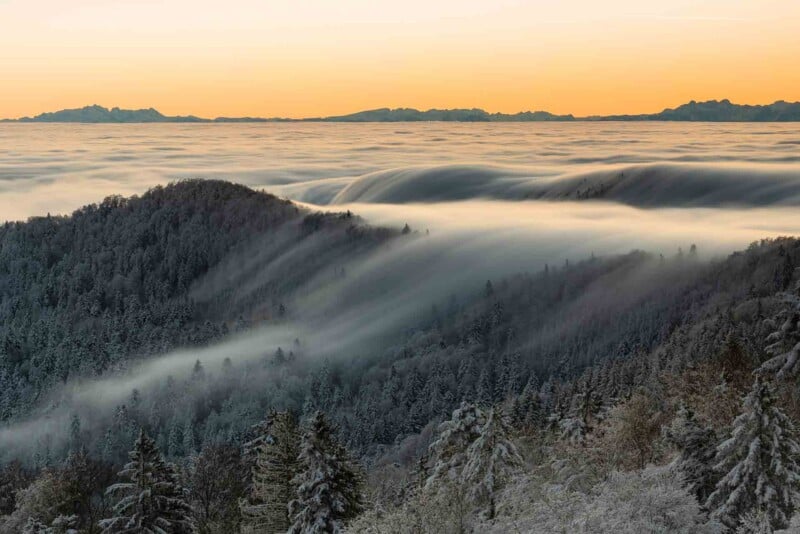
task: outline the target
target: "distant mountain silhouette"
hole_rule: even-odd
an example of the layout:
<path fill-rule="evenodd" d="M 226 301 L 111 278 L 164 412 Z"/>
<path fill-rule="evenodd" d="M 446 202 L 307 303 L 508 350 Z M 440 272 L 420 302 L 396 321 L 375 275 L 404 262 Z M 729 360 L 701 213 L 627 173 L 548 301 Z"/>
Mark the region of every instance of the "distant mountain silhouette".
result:
<path fill-rule="evenodd" d="M 558 115 L 543 111 L 526 111 L 513 114 L 491 113 L 481 109 L 432 109 L 425 111 L 409 108 L 384 108 L 362 111 L 346 115 L 300 119 L 243 117 L 221 117 L 210 119 L 193 116 L 166 116 L 154 109 L 125 110 L 115 107 L 110 109 L 97 105 L 40 114 L 34 117 L 23 117 L 16 122 L 116 123 L 156 123 L 177 122 L 181 123 L 236 122 L 407 122 L 430 121 L 461 122 L 528 122 L 561 121 L 677 121 L 740 122 L 800 122 L 800 102 L 778 101 L 768 105 L 738 105 L 726 99 L 701 102 L 692 101 L 673 109 L 666 109 L 656 114 L 619 115 L 576 117 L 571 114 Z"/>
<path fill-rule="evenodd" d="M 800 121 L 800 102 L 794 102 L 778 101 L 768 105 L 741 105 L 732 103 L 727 99 L 719 101 L 713 100 L 702 102 L 692 101 L 673 109 L 666 109 L 659 113 L 638 115 L 620 115 L 588 117 L 592 120 L 651 121 L 696 121 L 719 122 L 779 122 Z"/>
<path fill-rule="evenodd" d="M 115 123 L 170 122 L 207 122 L 207 119 L 191 116 L 178 116 L 172 117 L 164 115 L 152 108 L 135 110 L 126 110 L 115 107 L 111 109 L 96 105 L 75 109 L 67 109 L 54 112 L 44 113 L 31 118 L 27 117 L 18 120 L 22 122 L 67 122 L 90 123 Z"/>
<path fill-rule="evenodd" d="M 572 121 L 576 118 L 571 115 L 555 115 L 545 111 L 521 112 L 514 114 L 492 113 L 477 108 L 469 109 L 433 109 L 422 111 L 412 108 L 380 108 L 346 115 L 321 118 L 312 120 L 331 122 L 376 122 L 431 121 L 482 122 L 521 122 L 544 121 Z"/>

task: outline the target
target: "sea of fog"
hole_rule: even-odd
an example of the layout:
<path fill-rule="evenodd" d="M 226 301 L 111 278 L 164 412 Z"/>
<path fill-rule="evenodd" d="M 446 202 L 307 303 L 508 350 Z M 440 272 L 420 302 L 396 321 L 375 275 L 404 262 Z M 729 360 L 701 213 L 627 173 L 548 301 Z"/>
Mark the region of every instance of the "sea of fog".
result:
<path fill-rule="evenodd" d="M 792 124 L 659 123 L 390 123 L 368 124 L 318 123 L 220 124 L 32 124 L 0 123 L 0 219 L 11 220 L 48 213 L 65 213 L 110 194 L 139 194 L 151 186 L 186 177 L 222 178 L 312 203 L 442 201 L 482 197 L 507 200 L 542 195 L 546 185 L 556 187 L 566 179 L 595 181 L 621 177 L 631 182 L 621 194 L 625 203 L 655 205 L 692 201 L 711 207 L 718 203 L 774 203 L 796 198 L 800 171 L 800 128 Z"/>
<path fill-rule="evenodd" d="M 206 124 L 0 124 L 0 220 L 23 220 L 30 216 L 65 213 L 113 194 L 139 194 L 153 186 L 184 178 L 217 178 L 238 182 L 325 209 L 352 209 L 375 223 L 405 224 L 436 232 L 529 233 L 554 235 L 565 248 L 582 237 L 598 244 L 579 247 L 617 251 L 650 245 L 661 253 L 695 241 L 707 251 L 724 252 L 762 237 L 798 233 L 800 196 L 800 130 L 795 124 L 601 122 L 593 123 L 395 123 L 359 124 L 329 123 Z"/>
<path fill-rule="evenodd" d="M 278 347 L 299 336 L 324 357 L 353 358 L 381 351 L 394 332 L 417 323 L 422 312 L 454 295 L 481 289 L 485 280 L 571 261 L 641 249 L 669 256 L 696 243 L 702 258 L 717 257 L 766 237 L 800 234 L 800 128 L 791 124 L 595 123 L 456 124 L 452 123 L 346 124 L 280 124 L 162 124 L 136 125 L 0 124 L 0 220 L 19 220 L 36 215 L 64 213 L 112 194 L 140 194 L 152 186 L 184 178 L 217 178 L 238 182 L 296 200 L 316 209 L 351 210 L 374 224 L 410 225 L 415 232 L 410 238 L 349 262 L 346 279 L 313 278 L 294 295 L 294 320 L 277 328 L 268 326 L 208 348 L 160 355 L 121 376 L 112 375 L 89 382 L 73 381 L 52 397 L 60 408 L 42 417 L 0 431 L 0 444 L 23 443 L 50 428 L 62 428 L 74 410 L 100 421 L 109 414 L 96 408 L 121 402 L 133 387 L 143 389 L 170 375 L 188 374 L 196 358 L 215 366 L 228 356 L 243 360 L 263 357 L 265 347 Z M 193 289 L 195 299 L 214 299 L 216 292 L 233 289 L 242 296 L 298 258 L 326 244 L 311 241 L 272 256 L 268 246 L 258 247 L 244 258 L 230 258 Z M 628 293 L 651 291 L 661 282 L 645 269 L 624 286 Z M 241 266 L 254 260 L 260 264 L 257 274 Z"/>

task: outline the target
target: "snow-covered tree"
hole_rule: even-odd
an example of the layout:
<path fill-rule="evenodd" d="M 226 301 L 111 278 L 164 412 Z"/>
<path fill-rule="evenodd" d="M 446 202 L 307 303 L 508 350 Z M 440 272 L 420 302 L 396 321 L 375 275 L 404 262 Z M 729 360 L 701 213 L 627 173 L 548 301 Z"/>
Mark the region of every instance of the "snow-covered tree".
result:
<path fill-rule="evenodd" d="M 467 484 L 468 492 L 474 502 L 485 503 L 488 507 L 485 514 L 489 517 L 494 517 L 496 493 L 514 473 L 522 467 L 523 461 L 516 447 L 509 438 L 510 430 L 500 413 L 494 409 L 490 409 L 486 417 L 486 422 L 481 426 L 478 437 L 470 444 L 467 450 L 467 460 L 462 473 L 462 480 Z"/>
<path fill-rule="evenodd" d="M 583 443 L 587 433 L 588 429 L 582 419 L 578 417 L 568 417 L 557 421 L 561 439 L 570 443 L 573 445 L 579 445 Z"/>
<path fill-rule="evenodd" d="M 438 428 L 438 436 L 431 444 L 429 448 L 429 454 L 432 464 L 431 472 L 425 484 L 427 489 L 434 489 L 436 485 L 442 481 L 454 481 L 459 479 L 463 468 L 467 461 L 466 449 L 480 436 L 480 432 L 486 421 L 486 415 L 482 409 L 473 404 L 463 403 L 460 407 L 453 411 L 450 419 L 440 424 Z"/>
<path fill-rule="evenodd" d="M 68 516 L 60 515 L 54 519 L 49 527 L 37 519 L 30 517 L 21 532 L 21 534 L 78 534 L 79 530 L 76 528 L 79 518 L 75 515 Z"/>
<path fill-rule="evenodd" d="M 63 479 L 55 469 L 45 469 L 26 487 L 19 489 L 16 494 L 16 507 L 11 515 L 0 517 L 0 532 L 6 533 L 21 532 L 26 528 L 33 532 L 41 525 L 45 528 L 49 528 L 54 519 L 61 515 L 66 486 Z"/>
<path fill-rule="evenodd" d="M 679 454 L 672 464 L 683 476 L 688 489 L 703 503 L 714 489 L 716 477 L 714 470 L 717 443 L 716 434 L 713 429 L 701 426 L 696 419 L 692 410 L 682 405 L 671 424 L 664 429 L 664 435 L 668 441 L 678 449 Z"/>
<path fill-rule="evenodd" d="M 254 440 L 255 463 L 252 470 L 252 486 L 250 502 L 242 502 L 241 509 L 244 523 L 246 528 L 256 532 L 285 532 L 290 526 L 288 511 L 288 504 L 294 497 L 295 488 L 291 482 L 297 473 L 300 436 L 294 416 L 288 412 L 271 412 L 264 425 L 265 433 Z"/>
<path fill-rule="evenodd" d="M 115 484 L 109 487 L 107 492 L 119 498 L 113 510 L 114 517 L 102 520 L 100 524 L 104 534 L 121 533 L 183 534 L 194 532 L 194 527 L 190 516 L 191 510 L 184 497 L 184 491 L 178 482 L 174 467 L 164 461 L 154 441 L 141 430 L 130 454 L 130 461 L 118 475 L 129 481 Z"/>
<path fill-rule="evenodd" d="M 545 422 L 545 416 L 539 394 L 539 388 L 536 376 L 532 375 L 521 394 L 515 397 L 512 407 L 512 417 L 514 425 L 528 431 L 537 430 L 543 427 Z"/>
<path fill-rule="evenodd" d="M 791 420 L 776 406 L 769 385 L 758 378 L 743 403 L 743 412 L 734 420 L 732 435 L 718 447 L 716 468 L 724 474 L 706 504 L 712 515 L 731 528 L 736 528 L 744 515 L 755 510 L 764 512 L 773 528 L 783 528 L 789 523 L 795 504 L 800 496 L 800 468 L 796 460 L 800 454 L 800 446 L 795 439 L 795 432 Z"/>
<path fill-rule="evenodd" d="M 685 488 L 679 475 L 668 469 L 648 467 L 642 470 L 623 473 L 615 472 L 594 486 L 588 493 L 568 490 L 563 484 L 554 484 L 543 481 L 533 474 L 516 477 L 501 493 L 497 517 L 478 525 L 473 531 L 492 534 L 519 532 L 535 534 L 569 533 L 606 534 L 612 532 L 616 534 L 668 533 L 685 534 L 720 534 L 719 524 L 709 521 L 696 500 Z"/>
<path fill-rule="evenodd" d="M 661 468 L 648 467 L 643 470 L 630 473 L 614 473 L 606 480 L 597 485 L 593 492 L 595 496 L 590 503 L 582 512 L 576 526 L 581 525 L 583 532 L 602 533 L 612 532 L 625 533 L 683 533 L 690 534 L 716 531 L 714 524 L 709 524 L 699 505 L 681 484 L 680 478 Z"/>
<path fill-rule="evenodd" d="M 51 534 L 52 531 L 51 528 L 46 525 L 39 520 L 33 517 L 29 517 L 20 534 Z"/>
<path fill-rule="evenodd" d="M 321 412 L 317 412 L 310 421 L 309 426 L 303 436 L 299 454 L 300 472 L 292 481 L 297 487 L 295 499 L 290 502 L 289 506 L 292 522 L 288 532 L 295 534 L 310 534 L 337 533 L 341 531 L 346 521 L 356 516 L 363 508 L 363 497 L 362 493 L 363 477 L 359 468 L 350 457 L 346 450 L 335 438 L 333 428 Z"/>
<path fill-rule="evenodd" d="M 787 305 L 787 309 L 782 310 L 777 316 L 764 322 L 769 326 L 773 326 L 774 331 L 770 333 L 766 339 L 767 345 L 764 349 L 766 353 L 772 357 L 761 365 L 760 371 L 774 373 L 780 378 L 796 375 L 800 369 L 800 298 L 790 293 L 783 293 L 782 296 Z"/>
<path fill-rule="evenodd" d="M 428 452 L 431 463 L 431 469 L 424 486 L 427 493 L 432 494 L 451 491 L 454 485 L 463 490 L 465 501 L 473 510 L 477 505 L 487 517 L 494 515 L 496 493 L 522 464 L 522 460 L 516 448 L 509 438 L 511 431 L 502 415 L 494 409 L 485 411 L 473 404 L 464 403 L 452 412 L 452 418 L 440 424 L 438 437 L 431 444 Z"/>
<path fill-rule="evenodd" d="M 772 527 L 768 515 L 761 510 L 752 510 L 742 516 L 739 526 L 736 530 L 736 534 L 772 534 L 775 532 Z"/>

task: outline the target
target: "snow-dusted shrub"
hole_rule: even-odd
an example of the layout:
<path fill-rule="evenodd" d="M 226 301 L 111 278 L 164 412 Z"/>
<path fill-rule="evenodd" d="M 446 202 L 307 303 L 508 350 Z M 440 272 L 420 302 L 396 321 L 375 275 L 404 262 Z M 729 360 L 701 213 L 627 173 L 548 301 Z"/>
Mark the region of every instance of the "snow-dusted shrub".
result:
<path fill-rule="evenodd" d="M 477 519 L 463 486 L 459 484 L 447 482 L 435 493 L 423 491 L 409 499 L 400 507 L 387 510 L 379 506 L 363 514 L 347 525 L 345 532 L 363 534 L 414 534 L 425 533 L 450 534 L 462 534 L 468 532 L 474 532 Z"/>
<path fill-rule="evenodd" d="M 482 525 L 477 530 L 490 533 L 521 532 L 540 534 L 559 532 L 598 534 L 613 532 L 618 534 L 659 533 L 697 534 L 721 532 L 720 526 L 708 520 L 695 499 L 685 488 L 681 479 L 668 469 L 649 467 L 642 471 L 627 473 L 614 473 L 605 481 L 597 484 L 589 494 L 565 490 L 562 486 L 554 485 L 531 478 L 518 479 L 516 484 L 510 485 L 502 495 L 496 520 Z"/>

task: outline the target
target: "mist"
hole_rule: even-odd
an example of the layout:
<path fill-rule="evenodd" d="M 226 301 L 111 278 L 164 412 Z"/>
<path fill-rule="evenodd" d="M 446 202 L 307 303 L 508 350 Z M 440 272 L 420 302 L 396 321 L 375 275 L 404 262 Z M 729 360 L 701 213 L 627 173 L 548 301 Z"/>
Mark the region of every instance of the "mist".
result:
<path fill-rule="evenodd" d="M 219 370 L 224 360 L 253 369 L 244 388 L 267 387 L 276 371 L 256 364 L 280 347 L 291 347 L 295 339 L 302 340 L 303 365 L 311 369 L 322 361 L 336 361 L 352 367 L 378 359 L 394 344 L 425 321 L 432 306 L 443 306 L 454 294 L 467 299 L 479 296 L 486 282 L 522 272 L 537 273 L 546 267 L 598 257 L 611 257 L 638 249 L 670 258 L 696 244 L 702 261 L 711 261 L 761 238 L 800 233 L 800 218 L 789 208 L 732 210 L 705 208 L 642 209 L 605 202 L 505 202 L 472 200 L 461 202 L 412 204 L 351 204 L 334 206 L 362 215 L 368 224 L 398 227 L 408 223 L 412 232 L 360 253 L 338 248 L 325 234 L 294 242 L 295 232 L 287 230 L 240 252 L 210 272 L 192 290 L 193 298 L 212 303 L 227 294 L 231 301 L 245 302 L 258 294 L 259 288 L 278 279 L 292 279 L 286 301 L 290 313 L 285 320 L 270 322 L 206 348 L 155 355 L 129 367 L 94 379 L 72 380 L 49 396 L 32 418 L 0 429 L 0 449 L 14 451 L 32 442 L 51 440 L 54 447 L 65 438 L 70 418 L 77 413 L 88 430 L 106 425 L 117 407 L 128 399 L 134 389 L 143 393 L 163 385 L 167 376 L 179 381 L 189 377 L 196 360 L 209 370 L 211 381 L 223 378 Z M 632 303 L 674 281 L 644 268 L 613 284 L 598 284 L 593 294 L 587 292 L 581 305 L 590 310 L 615 295 L 615 301 Z M 317 257 L 319 268 L 308 266 Z"/>
<path fill-rule="evenodd" d="M 693 264 L 676 264 L 674 277 L 643 263 L 615 278 L 598 281 L 574 302 L 562 324 L 530 332 L 529 346 L 538 346 L 554 336 L 573 334 L 610 300 L 623 312 L 647 296 L 681 283 L 705 265 L 763 238 L 800 234 L 800 180 L 796 130 L 787 125 L 623 124 L 508 124 L 476 125 L 465 124 L 361 125 L 154 125 L 98 126 L 29 125 L 30 134 L 22 144 L 13 127 L 0 126 L 0 137 L 10 149 L 0 158 L 0 207 L 6 220 L 66 212 L 110 194 L 136 195 L 155 185 L 190 177 L 228 179 L 292 199 L 312 211 L 350 212 L 364 219 L 344 219 L 342 225 L 395 228 L 391 238 L 351 239 L 347 232 L 315 232 L 307 235 L 301 226 L 289 226 L 258 238 L 230 254 L 191 287 L 187 295 L 219 322 L 243 315 L 253 319 L 250 331 L 234 333 L 206 348 L 145 355 L 96 377 L 73 378 L 44 397 L 30 416 L 0 428 L 0 449 L 11 455 L 31 444 L 51 440 L 53 448 L 65 439 L 70 418 L 78 414 L 87 432 L 102 431 L 133 392 L 158 391 L 168 378 L 188 381 L 197 360 L 208 370 L 208 388 L 229 387 L 221 367 L 227 358 L 243 372 L 236 391 L 253 391 L 262 404 L 291 399 L 293 409 L 303 402 L 301 389 L 264 362 L 279 348 L 298 352 L 294 372 L 301 377 L 328 361 L 350 369 L 392 360 L 395 348 L 429 321 L 432 307 L 442 308 L 455 297 L 464 307 L 480 297 L 487 281 L 594 258 L 614 258 L 638 249 L 668 260 L 696 245 L 698 252 Z M 274 317 L 277 308 L 288 310 L 283 318 Z M 398 235 L 407 223 L 410 233 Z"/>
<path fill-rule="evenodd" d="M 64 214 L 108 195 L 137 195 L 156 185 L 180 179 L 201 177 L 229 180 L 305 202 L 317 204 L 365 202 L 399 203 L 462 200 L 476 197 L 509 200 L 532 198 L 583 199 L 592 185 L 589 198 L 601 198 L 643 206 L 693 205 L 718 208 L 721 203 L 743 206 L 797 203 L 798 163 L 796 128 L 788 124 L 620 123 L 510 123 L 488 124 L 449 123 L 379 124 L 300 124 L 184 125 L 176 124 L 144 125 L 4 124 L 0 124 L 0 219 L 19 220 L 48 213 Z"/>

